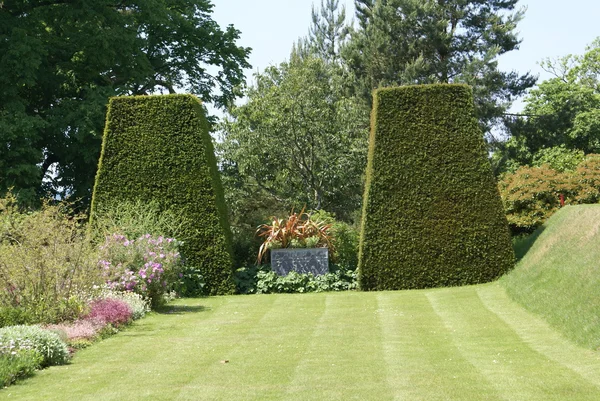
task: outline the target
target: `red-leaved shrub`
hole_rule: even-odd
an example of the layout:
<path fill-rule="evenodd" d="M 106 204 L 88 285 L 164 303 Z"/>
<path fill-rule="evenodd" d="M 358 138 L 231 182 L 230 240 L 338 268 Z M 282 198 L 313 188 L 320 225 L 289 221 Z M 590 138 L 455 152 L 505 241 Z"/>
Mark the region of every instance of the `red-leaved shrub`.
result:
<path fill-rule="evenodd" d="M 548 165 L 543 165 L 539 167 L 521 167 L 513 173 L 506 173 L 499 182 L 499 188 L 510 228 L 514 234 L 531 232 L 541 225 L 560 208 L 560 197 L 563 197 L 566 205 L 586 204 L 592 204 L 600 202 L 600 155 L 590 154 L 577 166 L 576 170 L 560 172 L 553 169 Z"/>
<path fill-rule="evenodd" d="M 91 310 L 86 319 L 88 319 L 100 322 L 104 324 L 112 324 L 114 327 L 128 323 L 132 318 L 132 311 L 127 303 L 121 300 L 110 298 L 96 299 L 90 304 Z"/>

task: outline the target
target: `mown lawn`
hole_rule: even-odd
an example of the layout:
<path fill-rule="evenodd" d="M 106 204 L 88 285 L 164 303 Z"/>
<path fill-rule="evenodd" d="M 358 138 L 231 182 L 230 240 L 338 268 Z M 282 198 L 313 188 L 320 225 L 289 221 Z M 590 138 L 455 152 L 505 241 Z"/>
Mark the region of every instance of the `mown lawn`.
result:
<path fill-rule="evenodd" d="M 0 391 L 0 399 L 17 400 L 345 400 L 600 400 L 600 353 L 580 348 L 567 341 L 542 321 L 512 302 L 498 284 L 460 288 L 413 291 L 369 293 L 354 292 L 318 294 L 237 296 L 179 300 L 171 308 L 171 313 L 154 314 L 127 330 L 77 354 L 71 365 L 44 370 L 32 378 Z"/>

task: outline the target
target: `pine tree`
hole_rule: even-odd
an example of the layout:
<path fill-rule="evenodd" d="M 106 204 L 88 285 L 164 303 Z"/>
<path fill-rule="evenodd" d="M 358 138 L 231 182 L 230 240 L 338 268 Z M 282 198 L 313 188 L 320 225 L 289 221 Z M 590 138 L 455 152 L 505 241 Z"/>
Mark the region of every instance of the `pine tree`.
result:
<path fill-rule="evenodd" d="M 346 13 L 345 6 L 340 7 L 339 0 L 321 0 L 321 5 L 318 11 L 313 4 L 312 11 L 312 23 L 310 27 L 307 42 L 312 48 L 313 52 L 328 62 L 335 62 L 339 61 L 341 48 L 346 37 L 347 37 L 348 29 L 345 22 L 346 18 Z"/>
<path fill-rule="evenodd" d="M 432 83 L 465 83 L 473 86 L 477 113 L 483 128 L 488 128 L 499 121 L 513 98 L 522 94 L 535 83 L 535 78 L 528 74 L 520 75 L 516 72 L 503 72 L 498 69 L 497 58 L 502 54 L 518 49 L 520 41 L 515 30 L 518 23 L 523 17 L 525 9 L 516 9 L 517 0 L 355 0 L 358 28 L 353 31 L 349 46 L 345 49 L 344 57 L 358 79 L 359 91 L 369 102 L 373 88 L 389 86 Z"/>

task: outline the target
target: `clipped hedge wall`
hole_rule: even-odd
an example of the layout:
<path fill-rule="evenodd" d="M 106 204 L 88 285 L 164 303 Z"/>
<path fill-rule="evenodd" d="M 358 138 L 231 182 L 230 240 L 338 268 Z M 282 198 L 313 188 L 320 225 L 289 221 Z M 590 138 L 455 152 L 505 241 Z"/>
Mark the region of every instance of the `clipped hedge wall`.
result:
<path fill-rule="evenodd" d="M 191 95 L 115 97 L 110 100 L 101 154 L 92 201 L 92 220 L 96 212 L 116 201 L 157 200 L 162 208 L 174 210 L 184 218 L 184 228 L 182 254 L 188 266 L 197 266 L 201 271 L 206 283 L 205 291 L 211 295 L 232 293 L 235 289 L 232 275 L 231 236 L 221 184 L 207 122 L 199 100 Z"/>
<path fill-rule="evenodd" d="M 374 101 L 359 252 L 359 284 L 362 290 L 386 290 L 423 288 L 472 284 L 493 280 L 513 267 L 514 257 L 508 228 L 497 186 L 486 153 L 486 146 L 474 116 L 472 91 L 468 86 L 440 84 L 383 89 L 374 92 Z"/>

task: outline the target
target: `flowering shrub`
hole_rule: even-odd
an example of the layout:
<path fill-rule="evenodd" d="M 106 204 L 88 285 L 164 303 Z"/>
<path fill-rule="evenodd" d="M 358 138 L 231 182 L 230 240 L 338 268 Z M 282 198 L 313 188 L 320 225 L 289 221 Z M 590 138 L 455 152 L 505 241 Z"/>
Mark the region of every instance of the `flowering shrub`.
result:
<path fill-rule="evenodd" d="M 161 236 L 156 237 L 146 234 L 135 240 L 130 240 L 126 236 L 118 234 L 107 236 L 104 244 L 100 247 L 101 257 L 99 263 L 104 271 L 108 286 L 113 290 L 135 292 L 150 300 L 152 306 L 156 306 L 162 303 L 163 295 L 171 285 L 175 284 L 179 280 L 181 259 L 178 249 L 181 243 L 174 239 Z"/>
<path fill-rule="evenodd" d="M 40 365 L 43 367 L 47 366 L 67 364 L 69 358 L 69 354 L 67 346 L 56 333 L 43 329 L 39 326 L 24 326 L 13 326 L 5 327 L 0 329 L 0 344 L 10 344 L 11 346 L 19 348 L 23 347 L 33 349 L 40 353 L 43 358 Z"/>
<path fill-rule="evenodd" d="M 108 298 L 94 300 L 91 305 L 90 311 L 86 319 L 103 325 L 110 324 L 116 327 L 126 324 L 132 319 L 132 311 L 128 305 L 128 304 L 121 300 L 109 298 Z"/>
<path fill-rule="evenodd" d="M 91 340 L 95 338 L 100 330 L 104 325 L 103 321 L 92 319 L 81 319 L 70 323 L 64 323 L 45 326 L 46 329 L 55 332 L 64 333 L 66 338 L 69 343 L 74 340 L 81 339 L 87 339 Z"/>
<path fill-rule="evenodd" d="M 105 299 L 106 298 L 116 299 L 125 302 L 129 307 L 132 313 L 132 319 L 135 320 L 139 319 L 145 316 L 150 310 L 150 306 L 147 300 L 146 300 L 139 294 L 133 292 L 123 291 L 118 291 L 112 290 L 105 288 L 100 295 L 99 298 Z"/>

